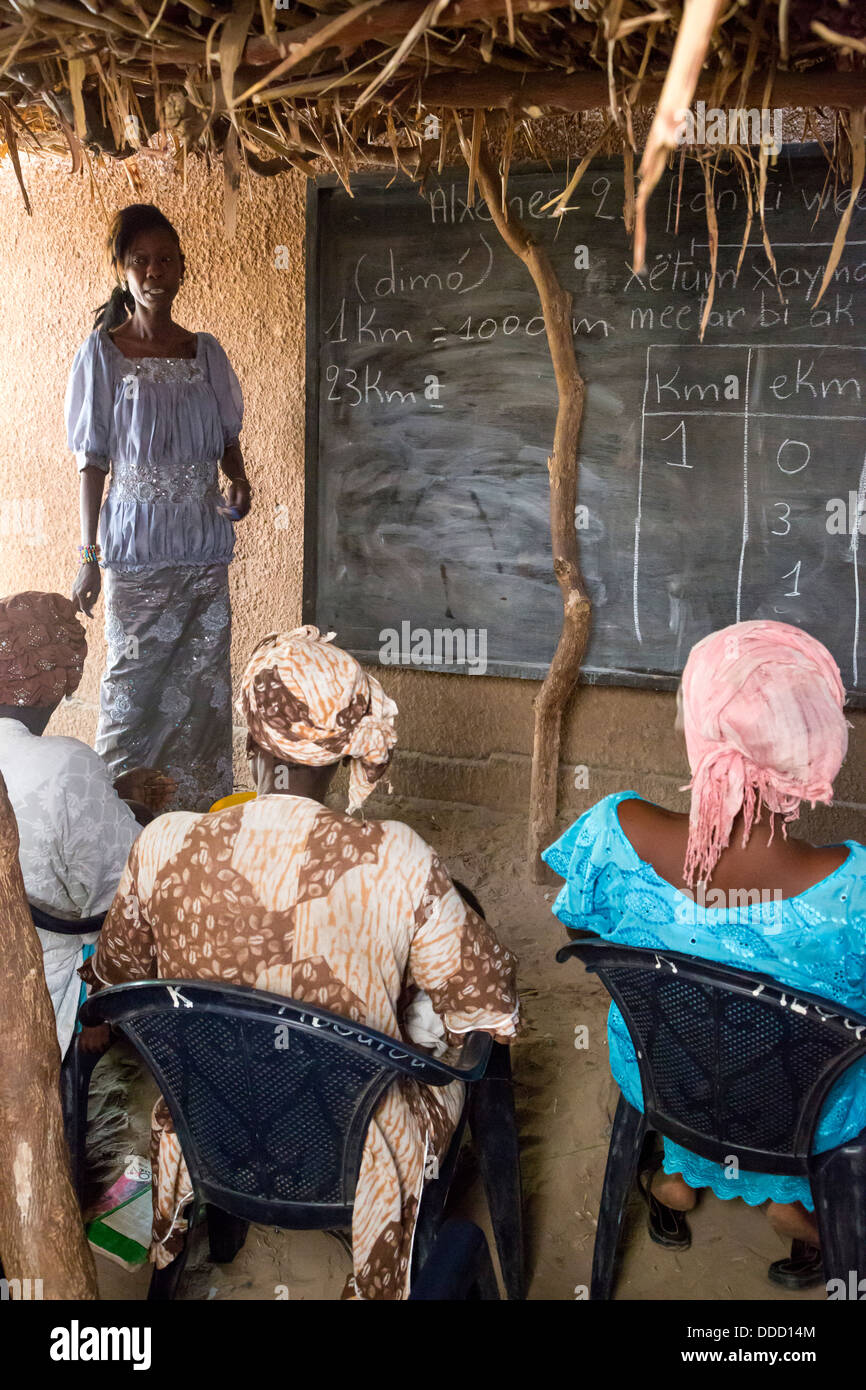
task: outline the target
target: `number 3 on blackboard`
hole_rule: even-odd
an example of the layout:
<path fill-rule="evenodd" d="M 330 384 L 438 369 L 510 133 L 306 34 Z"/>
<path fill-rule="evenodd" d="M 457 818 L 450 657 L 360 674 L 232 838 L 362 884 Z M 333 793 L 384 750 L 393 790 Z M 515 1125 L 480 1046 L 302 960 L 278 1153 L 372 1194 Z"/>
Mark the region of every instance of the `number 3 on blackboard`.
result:
<path fill-rule="evenodd" d="M 791 526 L 789 519 L 790 511 L 790 505 L 784 502 L 776 502 L 773 506 L 778 509 L 783 509 L 784 514 L 777 518 L 784 526 L 784 530 L 771 529 L 771 534 L 777 536 L 785 536 L 790 532 Z"/>

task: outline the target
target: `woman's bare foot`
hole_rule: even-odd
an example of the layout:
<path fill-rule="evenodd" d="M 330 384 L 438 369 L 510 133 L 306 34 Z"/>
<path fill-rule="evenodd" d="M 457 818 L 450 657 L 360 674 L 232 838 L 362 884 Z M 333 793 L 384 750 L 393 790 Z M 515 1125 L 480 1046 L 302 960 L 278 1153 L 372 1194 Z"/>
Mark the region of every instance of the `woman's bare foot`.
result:
<path fill-rule="evenodd" d="M 691 1211 L 695 1206 L 697 1198 L 694 1189 L 688 1186 L 680 1174 L 668 1174 L 660 1169 L 653 1177 L 651 1188 L 652 1194 L 658 1202 L 676 1211 L 685 1212 Z"/>
<path fill-rule="evenodd" d="M 800 1240 L 819 1249 L 820 1243 L 817 1221 L 814 1212 L 808 1212 L 801 1203 L 779 1204 L 771 1201 L 767 1209 L 767 1216 L 774 1230 L 785 1239 Z"/>

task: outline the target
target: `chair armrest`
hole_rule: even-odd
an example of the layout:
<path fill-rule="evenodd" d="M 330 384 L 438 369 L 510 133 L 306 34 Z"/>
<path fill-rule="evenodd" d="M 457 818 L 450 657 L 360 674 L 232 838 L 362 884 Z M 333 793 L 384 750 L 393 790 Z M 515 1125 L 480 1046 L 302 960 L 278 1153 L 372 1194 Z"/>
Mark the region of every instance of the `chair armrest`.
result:
<path fill-rule="evenodd" d="M 98 914 L 87 918 L 73 919 L 67 919 L 57 918 L 45 912 L 32 904 L 28 903 L 31 916 L 35 926 L 42 930 L 61 934 L 78 935 L 85 935 L 101 930 L 107 913 Z"/>
<path fill-rule="evenodd" d="M 482 1031 L 473 1031 L 466 1037 L 458 1059 L 454 1065 L 453 1070 L 461 1074 L 465 1080 L 475 1080 L 484 1074 L 492 1051 L 494 1040 L 492 1034 Z"/>
<path fill-rule="evenodd" d="M 467 1035 L 458 1058 L 454 1064 L 446 1063 L 419 1048 L 406 1044 L 398 1044 L 402 1049 L 403 1060 L 398 1062 L 398 1069 L 404 1071 L 427 1084 L 445 1085 L 455 1080 L 473 1082 L 485 1076 L 494 1046 L 493 1035 L 477 1029 Z M 419 1059 L 424 1063 L 423 1067 L 416 1070 Z"/>
<path fill-rule="evenodd" d="M 555 958 L 558 963 L 564 963 L 575 955 L 579 955 L 579 948 L 587 938 L 592 939 L 594 934 L 586 932 L 586 936 L 578 939 L 574 939 L 562 946 L 556 951 Z"/>

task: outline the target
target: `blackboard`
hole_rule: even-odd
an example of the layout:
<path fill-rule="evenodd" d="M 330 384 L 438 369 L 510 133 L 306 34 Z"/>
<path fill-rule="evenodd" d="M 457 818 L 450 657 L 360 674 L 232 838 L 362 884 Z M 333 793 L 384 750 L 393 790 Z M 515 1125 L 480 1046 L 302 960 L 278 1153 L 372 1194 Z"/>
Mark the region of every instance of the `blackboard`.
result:
<path fill-rule="evenodd" d="M 584 680 L 673 688 L 692 644 L 708 632 L 742 618 L 769 617 L 797 623 L 824 641 L 835 655 L 854 704 L 866 689 L 862 555 L 866 533 L 866 190 L 858 197 L 845 250 L 819 307 L 813 307 L 848 191 L 834 185 L 823 156 L 786 149 L 767 178 L 766 223 L 777 263 L 773 274 L 755 217 L 738 274 L 747 200 L 735 176 L 718 170 L 714 192 L 720 240 L 713 311 L 703 344 L 699 328 L 710 268 L 703 174 L 686 162 L 678 206 L 677 171 L 665 175 L 650 205 L 648 270 L 635 277 L 622 221 L 622 162 L 597 160 L 586 173 L 568 213 L 553 221 L 543 206 L 563 188 L 565 167 L 520 169 L 508 181 L 513 209 L 548 250 L 574 301 L 574 337 L 587 392 L 580 443 L 579 542 L 594 614 Z M 363 659 L 541 679 L 559 638 L 562 605 L 552 572 L 547 461 L 558 399 L 536 292 L 527 271 L 501 240 L 478 193 L 468 202 L 465 168 L 431 179 L 422 193 L 407 179 L 357 178 L 351 198 L 335 180 L 317 180 L 308 200 L 307 479 L 304 604 L 306 620 L 334 629 L 341 644 Z M 453 636 L 436 646 L 435 633 L 470 633 L 465 665 Z"/>

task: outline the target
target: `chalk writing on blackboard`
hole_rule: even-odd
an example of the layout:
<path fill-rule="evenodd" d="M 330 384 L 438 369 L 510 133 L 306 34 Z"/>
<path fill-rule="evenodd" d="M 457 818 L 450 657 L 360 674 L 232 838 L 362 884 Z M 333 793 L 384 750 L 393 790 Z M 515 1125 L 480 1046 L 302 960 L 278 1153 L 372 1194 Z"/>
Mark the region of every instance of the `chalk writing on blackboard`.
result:
<path fill-rule="evenodd" d="M 632 581 L 634 633 L 641 643 L 640 607 L 644 592 L 640 576 L 642 518 L 651 459 L 665 457 L 656 447 L 677 435 L 682 441 L 681 457 L 673 466 L 693 469 L 696 461 L 710 452 L 709 439 L 717 448 L 720 429 L 726 432 L 733 456 L 737 433 L 742 434 L 742 525 L 736 584 L 736 621 L 742 619 L 744 569 L 751 530 L 750 455 L 755 446 L 749 427 L 757 420 L 774 422 L 762 432 L 756 467 L 763 466 L 777 492 L 813 464 L 813 451 L 818 448 L 825 463 L 832 461 L 845 442 L 837 427 L 858 424 L 866 440 L 866 349 L 834 345 L 739 344 L 711 348 L 708 355 L 697 359 L 693 347 L 676 349 L 667 344 L 655 344 L 646 349 L 646 375 L 643 397 Z M 781 496 L 771 503 L 778 523 L 769 528 L 768 536 L 786 540 L 786 549 L 771 550 L 767 584 L 780 581 L 782 598 L 801 599 L 811 563 L 798 550 L 822 552 L 814 558 L 814 568 L 821 567 L 824 541 L 812 518 L 800 518 L 797 533 L 792 537 L 791 502 Z M 850 565 L 850 594 L 837 590 L 836 602 L 851 609 L 850 652 L 855 684 L 859 676 L 859 577 L 857 563 Z M 776 554 L 794 559 L 790 569 L 780 571 Z M 652 486 L 658 490 L 663 476 L 654 469 Z M 671 431 L 660 433 L 671 420 L 679 421 Z M 689 460 L 686 443 L 686 418 L 689 422 Z M 775 445 L 768 458 L 767 443 Z"/>
<path fill-rule="evenodd" d="M 866 455 L 866 189 L 858 193 L 845 247 L 819 305 L 815 301 L 849 190 L 828 188 L 824 157 L 786 151 L 767 175 L 765 210 L 775 267 L 757 233 L 742 247 L 746 199 L 736 180 L 718 172 L 712 196 L 719 227 L 718 264 L 711 266 L 705 215 L 707 195 L 699 170 L 665 173 L 650 213 L 648 266 L 636 274 L 621 218 L 622 170 L 614 161 L 594 161 L 564 217 L 549 216 L 562 184 L 547 171 L 512 172 L 508 204 L 545 248 L 572 300 L 571 326 L 586 391 L 580 450 L 581 563 L 594 608 L 584 678 L 672 686 L 693 643 L 714 628 L 748 617 L 775 617 L 799 624 L 828 644 L 855 696 L 863 674 L 859 528 L 827 526 L 829 500 L 865 495 Z M 351 200 L 333 181 L 310 190 L 311 243 L 316 245 L 314 298 L 308 344 L 314 513 L 309 528 L 304 610 L 359 655 L 375 662 L 382 629 L 461 627 L 487 631 L 489 674 L 541 677 L 549 664 L 561 625 L 561 603 L 551 565 L 547 460 L 553 442 L 557 395 L 538 298 L 522 263 L 501 243 L 481 198 L 467 199 L 465 172 L 431 179 L 422 196 L 408 181 L 359 180 Z M 703 342 L 698 333 L 711 287 L 715 293 Z"/>

